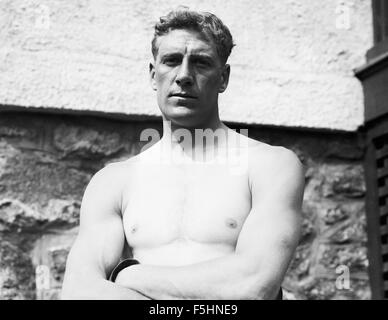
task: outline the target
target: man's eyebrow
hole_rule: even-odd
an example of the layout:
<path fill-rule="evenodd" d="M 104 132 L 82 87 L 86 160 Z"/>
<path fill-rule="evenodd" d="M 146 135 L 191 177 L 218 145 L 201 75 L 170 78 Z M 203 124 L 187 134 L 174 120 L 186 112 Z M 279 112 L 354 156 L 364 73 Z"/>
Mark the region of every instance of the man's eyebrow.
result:
<path fill-rule="evenodd" d="M 171 52 L 167 53 L 161 54 L 161 59 L 175 57 L 181 57 L 182 55 L 181 53 L 177 52 Z"/>
<path fill-rule="evenodd" d="M 200 52 L 196 53 L 190 54 L 189 58 L 190 60 L 194 59 L 200 59 L 205 60 L 209 62 L 213 62 L 217 59 L 214 56 L 206 53 L 198 53 Z M 162 53 L 160 56 L 160 60 L 164 61 L 162 60 L 173 58 L 182 58 L 183 56 L 184 55 L 180 52 L 165 52 L 167 53 Z"/>
<path fill-rule="evenodd" d="M 190 54 L 190 58 L 203 58 L 201 59 L 205 58 L 204 59 L 214 60 L 214 57 L 212 55 L 200 53 L 195 53 L 191 55 Z"/>

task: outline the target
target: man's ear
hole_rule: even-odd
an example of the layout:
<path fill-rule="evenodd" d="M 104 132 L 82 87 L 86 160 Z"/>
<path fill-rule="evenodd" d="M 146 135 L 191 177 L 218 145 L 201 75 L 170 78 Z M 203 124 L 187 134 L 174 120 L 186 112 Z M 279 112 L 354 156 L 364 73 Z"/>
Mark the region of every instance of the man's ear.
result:
<path fill-rule="evenodd" d="M 157 88 L 155 78 L 155 64 L 154 60 L 151 60 L 149 66 L 149 70 L 150 80 L 151 86 L 154 91 L 157 91 Z"/>
<path fill-rule="evenodd" d="M 228 64 L 226 64 L 223 68 L 221 76 L 221 84 L 219 88 L 219 93 L 223 93 L 226 89 L 228 85 L 230 73 L 230 65 Z"/>

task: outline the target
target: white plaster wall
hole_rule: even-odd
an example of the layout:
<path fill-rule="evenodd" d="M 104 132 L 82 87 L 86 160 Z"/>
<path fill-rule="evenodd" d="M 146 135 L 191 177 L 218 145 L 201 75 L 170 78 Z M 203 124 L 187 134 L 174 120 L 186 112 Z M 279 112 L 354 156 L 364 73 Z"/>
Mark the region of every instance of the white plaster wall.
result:
<path fill-rule="evenodd" d="M 150 44 L 153 32 L 152 27 L 157 18 L 180 4 L 217 14 L 229 27 L 237 45 L 232 53 L 230 60 L 232 70 L 229 88 L 220 98 L 221 119 L 235 122 L 344 130 L 351 131 L 363 123 L 363 100 L 361 83 L 353 76 L 352 69 L 365 63 L 365 51 L 372 46 L 372 17 L 370 0 L 238 0 L 193 0 L 189 1 L 163 0 L 148 1 L 136 0 L 0 0 L 0 110 L 8 104 L 33 108 L 51 108 L 120 113 L 135 115 L 160 115 L 154 93 L 150 88 L 148 80 L 148 62 L 151 57 Z"/>

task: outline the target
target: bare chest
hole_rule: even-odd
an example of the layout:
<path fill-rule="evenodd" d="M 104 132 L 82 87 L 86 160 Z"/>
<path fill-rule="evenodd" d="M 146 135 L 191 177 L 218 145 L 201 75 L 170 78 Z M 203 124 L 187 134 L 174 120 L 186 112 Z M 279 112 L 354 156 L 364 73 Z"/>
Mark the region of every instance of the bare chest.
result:
<path fill-rule="evenodd" d="M 212 165 L 193 164 L 184 166 L 175 166 L 151 165 L 140 169 L 131 175 L 131 180 L 124 194 L 124 202 L 123 223 L 127 240 L 132 248 L 149 248 L 162 246 L 181 240 L 187 240 L 207 244 L 223 244 L 235 246 L 239 234 L 251 207 L 251 200 L 247 176 L 231 174 L 227 167 Z"/>

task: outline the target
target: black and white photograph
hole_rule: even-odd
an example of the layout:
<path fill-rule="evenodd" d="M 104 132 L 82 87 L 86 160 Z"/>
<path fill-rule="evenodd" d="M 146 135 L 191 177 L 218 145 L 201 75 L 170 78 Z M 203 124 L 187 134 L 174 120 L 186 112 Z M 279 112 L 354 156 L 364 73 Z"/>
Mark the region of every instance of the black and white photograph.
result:
<path fill-rule="evenodd" d="M 147 0 L 0 0 L 0 300 L 158 300 L 147 307 L 147 316 L 238 315 L 240 300 L 388 300 L 388 0 Z M 202 303 L 182 308 L 177 300 L 198 300 Z"/>

